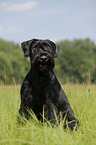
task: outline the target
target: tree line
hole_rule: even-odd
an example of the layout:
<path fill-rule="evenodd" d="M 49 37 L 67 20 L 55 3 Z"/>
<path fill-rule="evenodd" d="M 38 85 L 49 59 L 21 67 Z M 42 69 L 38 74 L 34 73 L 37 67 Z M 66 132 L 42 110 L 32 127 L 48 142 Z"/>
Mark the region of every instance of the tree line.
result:
<path fill-rule="evenodd" d="M 95 43 L 88 38 L 84 40 L 82 40 L 82 39 L 70 41 L 68 40 L 61 41 L 56 43 L 57 47 L 57 53 L 58 55 L 56 59 L 55 60 L 55 70 L 54 70 L 59 80 L 63 83 L 71 82 L 72 83 L 81 83 L 86 82 L 86 83 L 90 81 L 92 83 L 96 83 L 96 47 Z M 24 58 L 23 53 L 21 47 L 17 44 L 13 42 L 10 42 L 0 39 L 0 84 L 13 84 L 15 80 L 16 85 L 17 84 L 20 84 L 23 80 L 26 74 L 30 68 L 30 63 L 28 59 Z"/>

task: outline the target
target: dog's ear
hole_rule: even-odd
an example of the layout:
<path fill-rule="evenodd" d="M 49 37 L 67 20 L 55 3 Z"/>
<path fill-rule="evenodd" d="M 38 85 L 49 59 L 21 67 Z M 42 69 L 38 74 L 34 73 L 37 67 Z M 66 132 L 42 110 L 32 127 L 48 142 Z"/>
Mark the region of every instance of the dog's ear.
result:
<path fill-rule="evenodd" d="M 22 42 L 21 45 L 22 49 L 24 53 L 24 57 L 28 57 L 26 58 L 30 57 L 30 45 L 37 39 L 33 39 L 31 40 Z"/>
<path fill-rule="evenodd" d="M 53 50 L 52 54 L 56 59 L 57 55 L 57 51 L 56 44 L 53 42 L 47 39 L 46 41 L 52 46 L 52 50 Z"/>

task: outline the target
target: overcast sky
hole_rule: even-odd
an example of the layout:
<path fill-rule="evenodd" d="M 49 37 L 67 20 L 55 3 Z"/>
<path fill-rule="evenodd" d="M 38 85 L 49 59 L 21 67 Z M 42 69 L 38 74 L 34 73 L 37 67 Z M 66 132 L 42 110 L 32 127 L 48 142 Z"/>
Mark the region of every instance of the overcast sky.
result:
<path fill-rule="evenodd" d="M 0 0 L 0 38 L 7 40 L 16 42 L 20 43 L 25 40 L 28 40 L 34 38 L 46 39 L 50 39 L 56 42 L 56 41 L 68 39 L 70 40 L 77 39 L 84 39 L 88 37 L 92 40 L 96 42 L 96 0 Z"/>

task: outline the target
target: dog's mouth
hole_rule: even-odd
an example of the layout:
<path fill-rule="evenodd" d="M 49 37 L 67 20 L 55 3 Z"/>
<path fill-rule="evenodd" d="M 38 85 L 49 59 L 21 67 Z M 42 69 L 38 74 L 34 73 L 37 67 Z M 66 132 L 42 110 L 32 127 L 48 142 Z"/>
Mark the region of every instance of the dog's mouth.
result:
<path fill-rule="evenodd" d="M 39 66 L 39 68 L 44 70 L 47 69 L 48 65 L 47 63 L 40 63 Z"/>
<path fill-rule="evenodd" d="M 40 68 L 46 68 L 47 66 L 47 64 L 42 64 L 44 65 L 40 64 L 40 66 L 39 64 Z"/>

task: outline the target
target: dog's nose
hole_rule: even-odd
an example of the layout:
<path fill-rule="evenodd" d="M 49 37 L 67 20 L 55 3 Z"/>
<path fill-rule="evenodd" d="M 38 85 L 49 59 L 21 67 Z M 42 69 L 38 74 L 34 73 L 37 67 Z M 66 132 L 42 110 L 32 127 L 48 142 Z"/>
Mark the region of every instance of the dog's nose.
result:
<path fill-rule="evenodd" d="M 47 56 L 41 56 L 40 60 L 43 61 L 47 61 L 48 60 Z"/>

